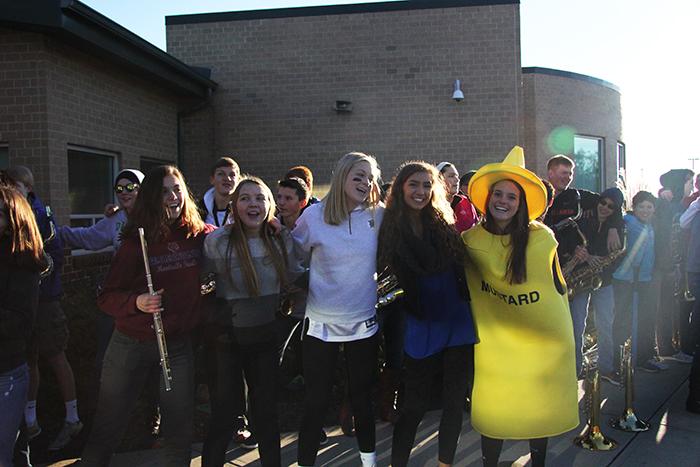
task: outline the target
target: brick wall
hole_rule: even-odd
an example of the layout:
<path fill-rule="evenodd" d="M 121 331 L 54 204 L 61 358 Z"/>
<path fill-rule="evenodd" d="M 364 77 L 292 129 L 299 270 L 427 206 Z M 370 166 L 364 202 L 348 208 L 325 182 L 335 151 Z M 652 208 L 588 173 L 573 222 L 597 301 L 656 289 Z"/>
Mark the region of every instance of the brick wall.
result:
<path fill-rule="evenodd" d="M 407 159 L 452 160 L 462 171 L 503 157 L 512 145 L 519 142 L 522 131 L 519 20 L 518 4 L 317 16 L 167 25 L 167 51 L 188 64 L 212 68 L 212 79 L 221 85 L 213 95 L 214 137 L 189 146 L 185 156 L 189 163 L 201 168 L 192 175 L 200 184 L 214 156 L 234 154 L 244 171 L 255 173 L 271 182 L 280 177 L 289 166 L 303 162 L 312 168 L 320 185 L 327 182 L 336 159 L 352 149 L 376 154 L 388 179 L 400 162 Z M 465 98 L 461 104 L 451 100 L 454 79 L 461 79 Z M 341 114 L 331 109 L 336 100 L 352 100 L 354 111 Z"/>
<path fill-rule="evenodd" d="M 0 142 L 9 144 L 9 159 L 10 165 L 20 164 L 38 168 L 35 178 L 36 187 L 43 192 L 48 190 L 48 162 L 46 74 L 46 51 L 42 35 L 29 32 L 16 32 L 10 29 L 0 28 Z"/>
<path fill-rule="evenodd" d="M 93 54 L 89 55 L 64 44 L 53 41 L 47 44 L 47 90 L 49 166 L 52 176 L 52 203 L 65 209 L 56 210 L 59 216 L 67 214 L 68 196 L 68 169 L 66 152 L 68 144 L 110 151 L 119 155 L 119 168 L 139 167 L 141 156 L 175 162 L 177 153 L 177 101 L 172 95 L 161 90 L 154 84 L 124 71 L 107 60 Z"/>
<path fill-rule="evenodd" d="M 525 150 L 528 166 L 542 176 L 546 176 L 546 164 L 548 159 L 557 153 L 548 145 L 548 139 L 553 130 L 561 126 L 571 127 L 576 134 L 604 138 L 604 174 L 605 186 L 612 186 L 616 179 L 616 143 L 622 139 L 620 96 L 619 91 L 583 76 L 573 77 L 559 76 L 541 73 L 523 73 L 524 112 L 525 118 Z"/>
<path fill-rule="evenodd" d="M 106 57 L 88 53 L 59 41 L 55 37 L 0 28 L 0 142 L 9 143 L 9 165 L 23 164 L 31 168 L 35 177 L 35 190 L 46 203 L 50 203 L 60 223 L 66 223 L 69 216 L 67 158 L 68 144 L 109 151 L 117 154 L 119 168 L 139 166 L 141 157 L 175 162 L 177 157 L 177 126 L 178 98 L 155 83 L 117 66 Z"/>

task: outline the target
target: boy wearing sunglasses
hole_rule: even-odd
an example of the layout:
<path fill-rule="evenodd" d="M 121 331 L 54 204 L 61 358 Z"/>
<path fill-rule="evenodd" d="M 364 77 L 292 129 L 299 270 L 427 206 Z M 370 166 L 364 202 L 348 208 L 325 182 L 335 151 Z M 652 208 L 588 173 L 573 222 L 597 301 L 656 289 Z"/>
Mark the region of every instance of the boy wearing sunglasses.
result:
<path fill-rule="evenodd" d="M 62 226 L 59 231 L 63 242 L 73 248 L 80 248 L 92 251 L 100 250 L 112 246 L 117 249 L 121 242 L 120 237 L 121 229 L 126 223 L 129 213 L 135 202 L 140 185 L 144 177 L 143 173 L 136 169 L 124 169 L 116 176 L 114 190 L 119 208 L 113 216 L 103 218 L 95 224 L 89 227 L 74 227 Z"/>
<path fill-rule="evenodd" d="M 127 221 L 129 213 L 134 205 L 140 185 L 144 178 L 144 174 L 136 169 L 123 169 L 115 179 L 114 190 L 118 204 L 116 210 L 111 210 L 114 214 L 105 217 L 90 227 L 77 227 L 61 226 L 58 230 L 63 243 L 73 248 L 80 248 L 91 251 L 96 251 L 112 246 L 116 252 L 121 242 L 121 231 Z M 96 368 L 99 374 L 102 367 L 102 361 L 114 327 L 113 318 L 105 313 L 99 312 L 96 319 L 97 335 Z"/>

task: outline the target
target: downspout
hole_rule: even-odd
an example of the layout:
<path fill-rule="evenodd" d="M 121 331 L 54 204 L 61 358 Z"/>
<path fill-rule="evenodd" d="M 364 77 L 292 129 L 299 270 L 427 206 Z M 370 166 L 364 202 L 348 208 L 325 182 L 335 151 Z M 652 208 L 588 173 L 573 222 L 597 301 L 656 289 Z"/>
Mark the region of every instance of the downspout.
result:
<path fill-rule="evenodd" d="M 177 120 L 176 129 L 177 133 L 176 138 L 176 163 L 179 169 L 183 171 L 184 157 L 182 149 L 182 139 L 181 135 L 182 119 L 208 106 L 211 100 L 214 91 L 210 88 L 207 88 L 207 94 L 206 98 L 189 108 L 177 112 Z"/>

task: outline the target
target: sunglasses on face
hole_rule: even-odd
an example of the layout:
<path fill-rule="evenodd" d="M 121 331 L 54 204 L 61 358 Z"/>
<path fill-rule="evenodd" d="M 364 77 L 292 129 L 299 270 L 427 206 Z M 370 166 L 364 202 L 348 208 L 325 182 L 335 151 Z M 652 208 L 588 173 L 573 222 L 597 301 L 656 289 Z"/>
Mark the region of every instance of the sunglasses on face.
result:
<path fill-rule="evenodd" d="M 130 184 L 122 185 L 115 185 L 114 189 L 117 194 L 122 194 L 125 190 L 128 194 L 139 189 L 139 184 L 133 183 L 128 183 Z"/>
<path fill-rule="evenodd" d="M 609 209 L 614 210 L 615 208 L 615 207 L 614 203 L 610 202 L 606 202 L 605 200 L 600 200 L 599 203 L 601 206 L 606 207 Z"/>

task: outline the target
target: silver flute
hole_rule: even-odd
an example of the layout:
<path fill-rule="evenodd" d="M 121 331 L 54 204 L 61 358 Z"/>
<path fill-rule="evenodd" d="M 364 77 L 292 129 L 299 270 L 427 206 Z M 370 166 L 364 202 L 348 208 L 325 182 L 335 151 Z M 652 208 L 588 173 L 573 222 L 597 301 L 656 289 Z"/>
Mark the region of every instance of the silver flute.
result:
<path fill-rule="evenodd" d="M 153 327 L 155 331 L 160 357 L 160 363 L 164 380 L 165 390 L 171 391 L 172 374 L 169 362 L 167 347 L 162 319 L 160 311 L 153 314 Z M 138 228 L 139 235 L 144 263 L 149 295 L 156 295 L 153 284 L 152 279 L 147 250 L 147 244 L 143 228 Z"/>

